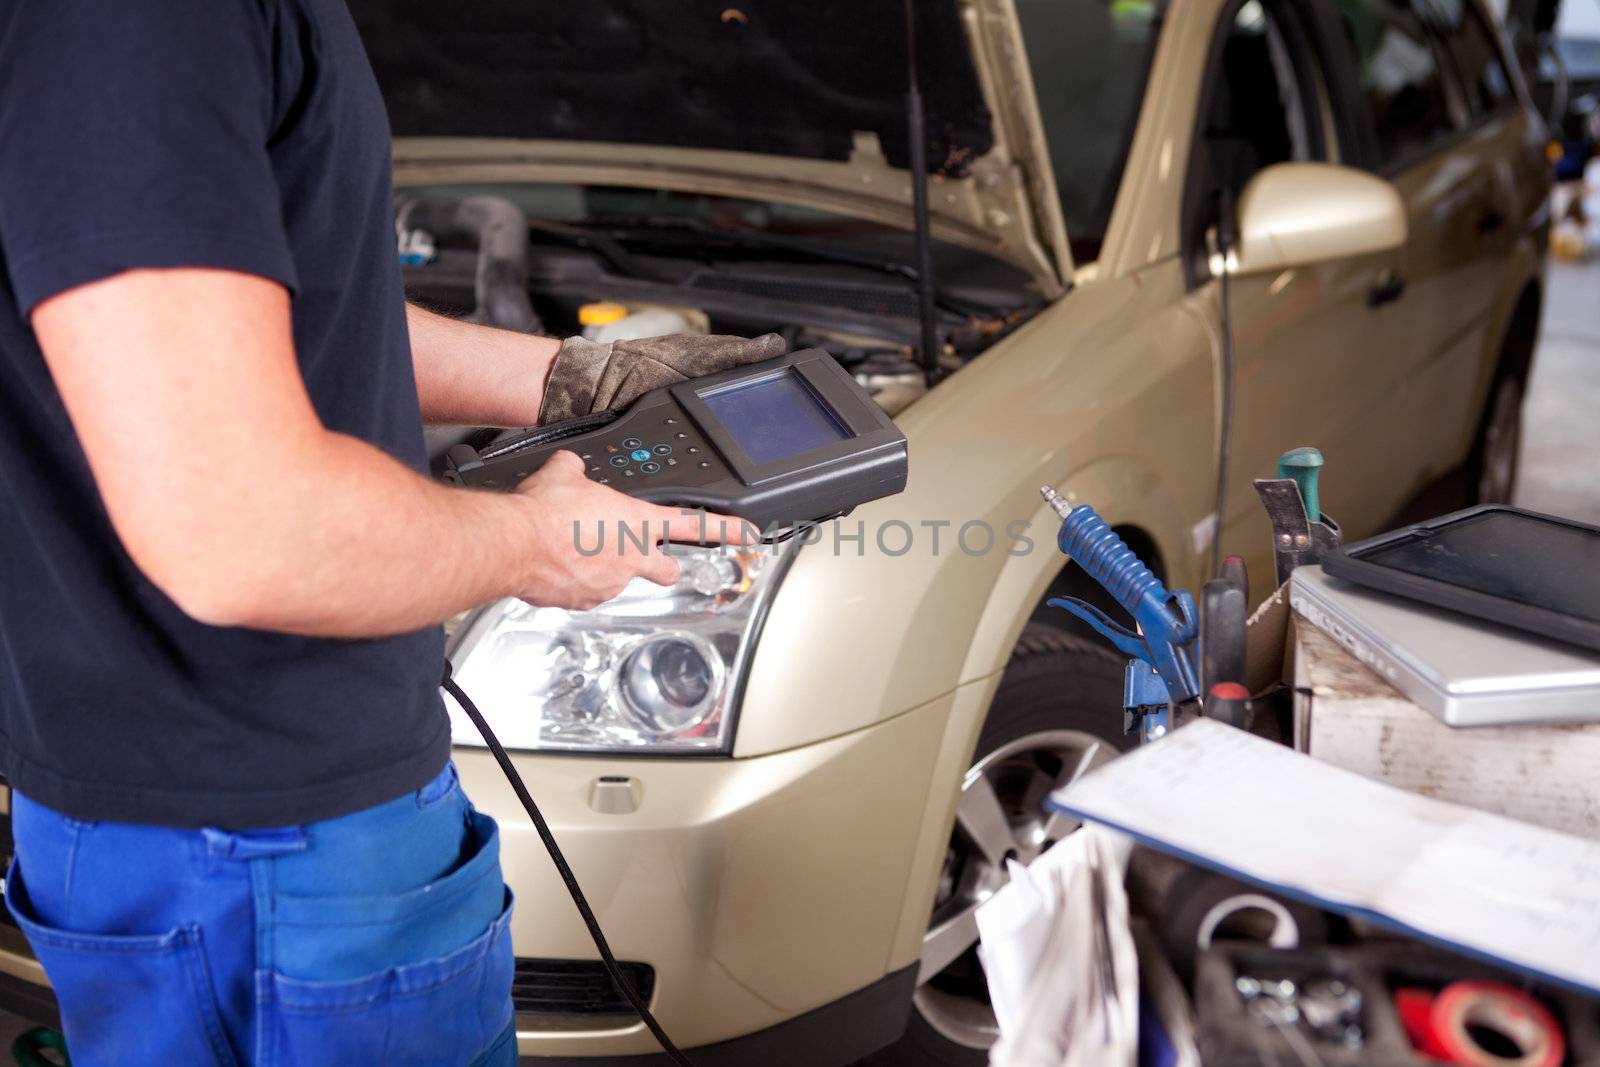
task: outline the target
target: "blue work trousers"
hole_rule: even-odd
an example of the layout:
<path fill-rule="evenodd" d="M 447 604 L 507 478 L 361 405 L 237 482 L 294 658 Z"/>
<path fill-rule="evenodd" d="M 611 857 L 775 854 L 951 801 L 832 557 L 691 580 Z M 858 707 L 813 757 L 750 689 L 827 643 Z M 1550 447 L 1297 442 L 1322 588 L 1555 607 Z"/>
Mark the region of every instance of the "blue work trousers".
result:
<path fill-rule="evenodd" d="M 77 821 L 16 795 L 12 806 L 16 856 L 6 881 L 6 900 L 55 988 L 74 1067 L 391 1067 L 512 1067 L 517 1061 L 511 999 L 510 895 L 502 883 L 495 821 L 471 808 L 450 765 L 425 788 L 374 808 L 303 826 L 248 832 Z"/>

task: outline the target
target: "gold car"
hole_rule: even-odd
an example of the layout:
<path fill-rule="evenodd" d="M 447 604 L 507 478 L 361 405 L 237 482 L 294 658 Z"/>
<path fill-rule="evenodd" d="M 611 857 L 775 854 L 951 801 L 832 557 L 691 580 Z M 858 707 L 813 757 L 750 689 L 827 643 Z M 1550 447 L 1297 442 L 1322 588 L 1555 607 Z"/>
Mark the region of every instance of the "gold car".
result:
<path fill-rule="evenodd" d="M 841 1065 L 890 1045 L 883 1062 L 981 1064 L 996 1032 L 976 954 L 972 907 L 1004 881 L 1007 856 L 1028 859 L 1073 827 L 1039 812 L 1043 793 L 1121 750 L 1120 661 L 1041 603 L 1050 595 L 1091 593 L 1054 545 L 1055 521 L 1037 492 L 1046 483 L 1094 505 L 1172 585 L 1197 587 L 1216 539 L 1246 556 L 1258 591 L 1272 576 L 1266 522 L 1250 485 L 1288 447 L 1315 443 L 1327 457 L 1322 497 L 1352 537 L 1374 532 L 1426 483 L 1459 470 L 1484 500 L 1508 496 L 1542 292 L 1546 134 L 1497 29 L 1475 0 L 918 0 L 916 34 L 927 114 L 936 358 L 923 359 L 905 101 L 907 44 L 900 5 L 784 4 L 532 4 L 354 2 L 392 114 L 397 186 L 409 205 L 488 197 L 525 215 L 531 241 L 511 256 L 521 308 L 549 333 L 603 328 L 624 311 L 710 332 L 782 331 L 794 346 L 825 346 L 881 398 L 911 442 L 907 491 L 776 546 L 746 552 L 685 550 L 683 580 L 670 590 L 638 582 L 616 601 L 581 615 L 504 601 L 458 622 L 450 646 L 458 677 L 511 747 L 626 968 L 674 1038 L 702 1063 Z M 521 1052 L 628 1063 L 656 1047 L 605 977 L 562 885 L 496 766 L 465 726 L 455 755 L 469 794 L 500 821 L 514 916 Z M 399 224 L 414 298 L 487 318 L 479 251 L 418 225 L 403 206 Z M 18 935 L 0 929 L 15 1004 L 43 979 Z M 1225 505 L 1215 514 L 1225 395 L 1233 407 Z M 1233 338 L 1232 388 L 1225 381 L 1224 328 Z"/>

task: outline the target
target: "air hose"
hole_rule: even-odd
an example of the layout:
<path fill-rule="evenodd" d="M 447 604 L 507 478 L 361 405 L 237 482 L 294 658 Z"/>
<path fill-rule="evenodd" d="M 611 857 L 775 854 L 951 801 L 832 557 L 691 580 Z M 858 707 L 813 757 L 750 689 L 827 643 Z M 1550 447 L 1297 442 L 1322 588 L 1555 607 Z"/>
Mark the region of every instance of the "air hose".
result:
<path fill-rule="evenodd" d="M 481 735 L 530 818 L 567 889 L 598 951 L 609 976 L 664 1051 L 677 1065 L 692 1067 L 692 1062 L 671 1040 L 620 968 L 600 926 L 550 828 L 504 748 L 472 701 L 452 677 L 451 666 L 447 659 L 441 685 L 455 700 Z"/>

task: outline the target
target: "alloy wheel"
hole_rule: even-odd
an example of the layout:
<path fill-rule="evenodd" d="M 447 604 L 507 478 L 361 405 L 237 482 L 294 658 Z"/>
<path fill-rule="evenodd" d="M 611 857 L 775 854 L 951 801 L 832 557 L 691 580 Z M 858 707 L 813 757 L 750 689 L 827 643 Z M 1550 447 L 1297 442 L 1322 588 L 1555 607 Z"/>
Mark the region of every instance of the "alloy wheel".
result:
<path fill-rule="evenodd" d="M 1478 503 L 1509 503 L 1514 490 L 1521 447 L 1523 392 L 1521 383 L 1516 378 L 1505 378 L 1497 385 L 1489 417 L 1484 429 L 1476 499 Z"/>
<path fill-rule="evenodd" d="M 1043 810 L 1044 797 L 1118 754 L 1111 744 L 1088 733 L 1072 730 L 1053 730 L 1028 734 L 983 755 L 965 775 L 956 814 L 956 822 L 938 886 L 930 927 L 924 939 L 914 1004 L 917 1011 L 943 1038 L 976 1050 L 990 1047 L 999 1036 L 977 952 L 976 908 L 1008 881 L 1007 859 L 1026 864 L 1080 825 L 1075 819 Z"/>

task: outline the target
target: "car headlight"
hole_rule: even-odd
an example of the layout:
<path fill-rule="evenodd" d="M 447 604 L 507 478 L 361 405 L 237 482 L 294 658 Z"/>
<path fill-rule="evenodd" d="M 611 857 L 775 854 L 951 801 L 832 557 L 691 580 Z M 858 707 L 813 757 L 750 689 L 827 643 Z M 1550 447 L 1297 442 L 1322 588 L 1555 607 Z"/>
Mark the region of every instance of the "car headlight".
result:
<path fill-rule="evenodd" d="M 708 547 L 666 546 L 681 564 L 680 579 L 670 589 L 636 578 L 619 596 L 590 611 L 574 612 L 505 599 L 473 612 L 452 631 L 450 653 L 454 674 L 507 749 L 713 753 L 731 748 L 737 690 L 767 607 L 794 549 L 793 541 L 775 545 Z M 453 700 L 447 699 L 455 745 L 483 747 L 483 740 Z"/>

